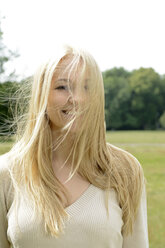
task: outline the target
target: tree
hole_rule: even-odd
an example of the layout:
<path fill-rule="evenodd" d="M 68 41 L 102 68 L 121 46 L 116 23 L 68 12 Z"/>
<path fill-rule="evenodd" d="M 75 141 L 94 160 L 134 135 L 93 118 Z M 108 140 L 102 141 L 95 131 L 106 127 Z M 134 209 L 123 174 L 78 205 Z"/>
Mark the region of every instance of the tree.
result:
<path fill-rule="evenodd" d="M 3 42 L 3 33 L 1 27 L 1 19 L 0 22 L 0 83 L 4 82 L 5 81 L 10 81 L 14 79 L 15 79 L 15 73 L 14 71 L 7 76 L 7 79 L 4 74 L 5 72 L 5 64 L 10 60 L 19 56 L 18 53 L 19 52 L 14 52 L 7 48 Z"/>
<path fill-rule="evenodd" d="M 11 110 L 11 104 L 14 108 L 15 100 L 14 98 L 13 100 L 13 94 L 17 91 L 19 87 L 19 83 L 15 82 L 16 77 L 14 72 L 7 76 L 5 74 L 5 64 L 10 60 L 17 57 L 19 53 L 13 52 L 6 47 L 3 42 L 3 33 L 1 27 L 1 19 L 0 21 L 0 135 L 5 134 L 9 132 L 10 126 L 13 120 L 13 114 Z"/>
<path fill-rule="evenodd" d="M 16 82 L 5 82 L 0 84 L 0 135 L 8 134 L 9 133 L 13 132 L 12 126 L 13 122 L 13 112 L 15 108 L 16 104 L 16 93 L 19 89 L 20 87 L 20 83 Z"/>
<path fill-rule="evenodd" d="M 136 124 L 135 128 L 140 129 L 156 129 L 157 125 L 158 125 L 158 121 L 162 111 L 163 96 L 161 94 L 161 79 L 159 74 L 155 72 L 152 68 L 141 68 L 133 71 L 131 77 L 130 75 L 129 82 L 132 90 L 131 103 L 131 115 L 135 117 L 136 119 Z"/>
<path fill-rule="evenodd" d="M 126 129 L 128 125 L 128 120 L 127 115 L 129 108 L 129 104 L 130 94 L 131 96 L 130 88 L 128 82 L 128 78 L 130 74 L 130 73 L 125 70 L 125 69 L 121 67 L 122 68 L 114 68 L 110 70 L 105 71 L 103 74 L 105 93 L 105 108 L 106 126 L 108 130 L 111 129 Z"/>
<path fill-rule="evenodd" d="M 124 68 L 115 68 L 103 72 L 104 85 L 105 89 L 105 108 L 106 126 L 108 130 L 111 129 L 158 129 L 161 124 L 159 120 L 165 110 L 165 75 L 161 76 L 157 73 L 151 68 L 142 68 L 135 70 L 131 72 L 127 72 Z"/>

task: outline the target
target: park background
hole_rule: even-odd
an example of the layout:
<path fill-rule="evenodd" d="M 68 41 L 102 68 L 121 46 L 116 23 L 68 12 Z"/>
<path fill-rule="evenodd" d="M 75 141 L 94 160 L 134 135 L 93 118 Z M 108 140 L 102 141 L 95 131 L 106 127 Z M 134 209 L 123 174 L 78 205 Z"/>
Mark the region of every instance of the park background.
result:
<path fill-rule="evenodd" d="M 68 1 L 62 0 L 35 1 L 3 0 L 0 9 L 0 126 L 0 154 L 7 152 L 11 147 L 14 141 L 15 127 L 11 125 L 13 121 L 13 109 L 15 109 L 18 89 L 30 79 L 38 64 L 62 43 L 67 43 L 84 48 L 93 54 L 99 64 L 103 74 L 105 93 L 105 113 L 107 133 L 107 141 L 130 152 L 137 157 L 142 165 L 147 181 L 148 223 L 150 248 L 165 248 L 165 215 L 164 211 L 165 203 L 165 66 L 164 62 L 165 54 L 165 37 L 164 33 L 165 19 L 164 11 L 165 2 L 161 0 L 135 0 L 117 1 L 103 0 L 79 1 L 72 0 Z"/>

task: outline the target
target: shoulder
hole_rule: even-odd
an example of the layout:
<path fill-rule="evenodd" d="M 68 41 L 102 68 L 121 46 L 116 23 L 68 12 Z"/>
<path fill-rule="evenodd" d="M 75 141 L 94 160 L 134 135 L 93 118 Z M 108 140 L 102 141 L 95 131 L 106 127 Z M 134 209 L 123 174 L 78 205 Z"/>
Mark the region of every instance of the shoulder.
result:
<path fill-rule="evenodd" d="M 1 175 L 8 172 L 9 164 L 9 156 L 7 152 L 6 154 L 0 155 L 0 175 Z"/>
<path fill-rule="evenodd" d="M 10 169 L 10 163 L 9 154 L 7 153 L 5 154 L 0 156 L 0 184 L 3 184 L 11 181 L 10 178 L 10 172 L 9 167 Z"/>
<path fill-rule="evenodd" d="M 10 173 L 10 161 L 9 154 L 7 153 L 5 154 L 0 156 L 0 201 L 2 205 L 2 202 L 5 202 L 5 206 L 9 209 L 9 208 L 11 205 L 13 198 L 13 193 L 14 191 L 12 179 Z"/>

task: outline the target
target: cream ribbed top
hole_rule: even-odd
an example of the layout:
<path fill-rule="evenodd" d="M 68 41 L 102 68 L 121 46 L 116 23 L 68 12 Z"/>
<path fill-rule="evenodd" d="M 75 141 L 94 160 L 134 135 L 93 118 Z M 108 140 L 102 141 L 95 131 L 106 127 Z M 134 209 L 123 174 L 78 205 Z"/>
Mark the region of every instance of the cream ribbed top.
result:
<path fill-rule="evenodd" d="M 116 193 L 114 190 L 110 190 L 109 205 L 109 218 L 108 220 L 104 201 L 105 199 L 103 190 L 91 184 L 85 192 L 73 204 L 66 208 L 66 210 L 70 216 L 70 218 L 66 223 L 65 233 L 58 238 L 48 236 L 45 232 L 43 220 L 36 215 L 34 217 L 34 208 L 30 205 L 28 200 L 22 198 L 19 205 L 18 212 L 18 218 L 16 218 L 13 206 L 13 187 L 5 162 L 4 156 L 2 156 L 0 160 L 0 248 L 70 248 L 144 248 L 148 248 L 147 218 L 146 209 L 146 201 L 145 190 L 143 193 L 136 221 L 134 227 L 133 234 L 126 237 L 122 236 L 121 229 L 123 224 L 122 217 L 122 211 L 118 203 Z"/>

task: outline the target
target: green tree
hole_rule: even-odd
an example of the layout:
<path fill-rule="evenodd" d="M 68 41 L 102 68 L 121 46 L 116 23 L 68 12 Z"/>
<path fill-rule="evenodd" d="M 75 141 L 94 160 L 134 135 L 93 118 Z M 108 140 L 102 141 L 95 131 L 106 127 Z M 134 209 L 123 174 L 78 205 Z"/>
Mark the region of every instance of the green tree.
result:
<path fill-rule="evenodd" d="M 15 82 L 16 76 L 14 71 L 9 75 L 5 75 L 5 64 L 9 61 L 17 57 L 19 53 L 13 52 L 6 47 L 3 42 L 3 33 L 1 27 L 1 19 L 0 21 L 0 135 L 2 135 L 8 133 L 13 119 L 13 115 L 11 110 L 11 106 L 14 107 L 15 103 L 15 98 L 14 100 L 13 96 L 19 87 L 19 83 Z"/>
<path fill-rule="evenodd" d="M 20 83 L 16 82 L 5 82 L 0 84 L 0 135 L 2 135 L 10 133 L 14 131 L 13 124 L 14 113 L 16 105 L 16 93 L 20 88 Z"/>
<path fill-rule="evenodd" d="M 107 129 L 156 129 L 160 127 L 160 117 L 165 111 L 165 75 L 161 76 L 157 73 L 151 68 L 142 68 L 129 72 L 122 68 L 115 68 L 103 72 L 104 85 L 105 89 L 105 103 L 106 125 Z"/>
<path fill-rule="evenodd" d="M 125 69 L 121 67 L 122 68 L 114 68 L 110 70 L 103 72 L 104 85 L 105 91 L 105 108 L 106 126 L 107 130 L 112 129 L 126 129 L 128 125 L 128 119 L 129 101 L 131 94 L 130 87 L 128 83 L 128 78 L 130 74 L 130 73 L 125 70 Z"/>
<path fill-rule="evenodd" d="M 133 71 L 131 77 L 130 75 L 129 82 L 132 90 L 131 103 L 131 115 L 135 117 L 136 119 L 136 124 L 133 128 L 140 129 L 155 129 L 157 126 L 159 121 L 158 121 L 162 111 L 163 96 L 161 94 L 161 79 L 159 74 L 155 72 L 152 68 L 141 68 Z"/>
<path fill-rule="evenodd" d="M 1 19 L 0 21 L 0 83 L 7 81 L 11 81 L 15 80 L 16 77 L 15 72 L 16 71 L 11 72 L 10 75 L 5 76 L 5 64 L 9 61 L 19 56 L 18 53 L 19 52 L 14 52 L 7 48 L 3 42 L 3 34 L 1 26 Z"/>

